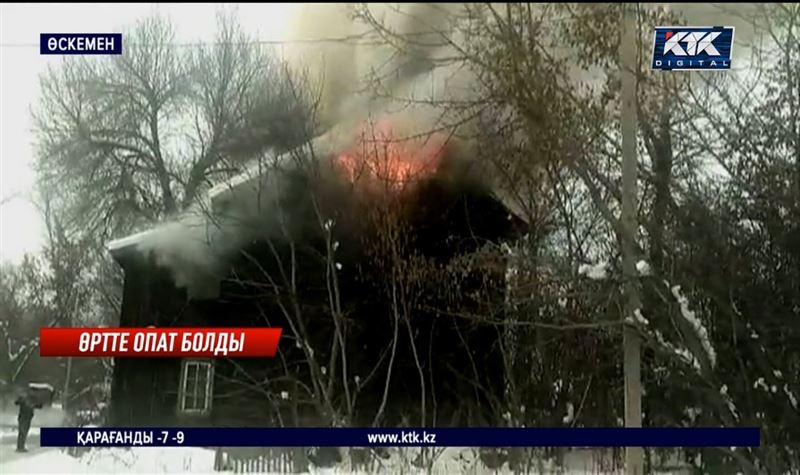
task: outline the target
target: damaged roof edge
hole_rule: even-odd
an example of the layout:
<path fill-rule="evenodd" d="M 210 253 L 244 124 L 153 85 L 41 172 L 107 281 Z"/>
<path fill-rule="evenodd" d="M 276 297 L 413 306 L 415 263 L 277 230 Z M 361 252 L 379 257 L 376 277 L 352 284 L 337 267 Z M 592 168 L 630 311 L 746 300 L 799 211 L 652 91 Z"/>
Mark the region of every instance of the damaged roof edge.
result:
<path fill-rule="evenodd" d="M 289 151 L 278 155 L 269 154 L 266 158 L 255 160 L 248 164 L 243 171 L 226 180 L 215 185 L 208 190 L 207 195 L 208 199 L 213 202 L 215 199 L 223 197 L 227 192 L 231 192 L 259 177 L 263 177 L 265 173 L 279 165 L 285 165 L 290 161 L 294 151 Z M 106 248 L 114 255 L 140 243 L 145 238 L 152 233 L 156 229 L 152 228 L 151 229 L 120 238 L 107 243 Z M 312 141 L 317 146 L 318 138 Z M 300 145 L 299 149 L 307 145 Z"/>
<path fill-rule="evenodd" d="M 120 252 L 137 245 L 145 238 L 153 233 L 155 229 L 150 229 L 111 241 L 106 244 L 106 248 L 115 256 Z"/>
<path fill-rule="evenodd" d="M 255 160 L 245 167 L 244 171 L 210 188 L 207 193 L 208 199 L 212 202 L 218 199 L 259 177 L 263 177 L 270 169 L 290 164 L 294 151 L 290 151 L 275 155 L 270 154 L 266 159 Z M 122 252 L 141 243 L 147 237 L 155 233 L 155 227 L 150 229 L 111 241 L 105 246 L 116 258 Z M 528 223 L 528 219 L 523 207 L 508 195 L 493 185 L 493 195 L 512 213 L 518 218 Z M 331 130 L 329 133 L 311 140 L 309 144 L 316 149 L 327 150 L 335 149 L 335 142 L 340 139 L 336 130 Z M 296 150 L 308 145 L 300 145 Z"/>
<path fill-rule="evenodd" d="M 213 200 L 221 196 L 225 193 L 233 190 L 249 182 L 255 178 L 264 175 L 265 171 L 269 169 L 270 164 L 265 164 L 262 160 L 258 160 L 246 167 L 244 171 L 234 176 L 229 179 L 214 186 L 207 192 L 209 200 Z M 111 241 L 106 244 L 106 248 L 116 257 L 122 252 L 141 243 L 146 238 L 155 232 L 156 227 L 117 239 Z M 276 157 L 271 157 L 274 164 L 289 153 Z"/>
<path fill-rule="evenodd" d="M 260 160 L 258 160 L 247 166 L 244 171 L 223 182 L 213 186 L 208 192 L 208 198 L 212 200 L 227 191 L 233 190 L 257 177 L 262 176 L 267 166 Z"/>
<path fill-rule="evenodd" d="M 234 191 L 241 186 L 246 184 L 256 179 L 262 178 L 272 170 L 285 170 L 291 167 L 293 158 L 300 156 L 305 153 L 304 149 L 310 146 L 312 150 L 327 149 L 331 147 L 324 147 L 327 136 L 320 136 L 298 146 L 291 150 L 280 153 L 270 152 L 264 157 L 251 160 L 244 168 L 244 170 L 230 178 L 211 187 L 207 193 L 208 198 L 212 201 L 228 192 Z"/>

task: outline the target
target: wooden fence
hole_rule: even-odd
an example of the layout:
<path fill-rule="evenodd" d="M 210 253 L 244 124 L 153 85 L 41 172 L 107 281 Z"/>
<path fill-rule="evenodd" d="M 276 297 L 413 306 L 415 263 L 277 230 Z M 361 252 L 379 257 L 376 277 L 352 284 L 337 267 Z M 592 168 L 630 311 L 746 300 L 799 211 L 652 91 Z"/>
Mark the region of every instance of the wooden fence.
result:
<path fill-rule="evenodd" d="M 305 464 L 295 463 L 295 457 L 302 457 L 298 450 L 290 448 L 218 448 L 215 460 L 215 471 L 229 471 L 235 473 L 279 473 L 283 474 L 296 473 L 296 466 L 298 469 Z"/>

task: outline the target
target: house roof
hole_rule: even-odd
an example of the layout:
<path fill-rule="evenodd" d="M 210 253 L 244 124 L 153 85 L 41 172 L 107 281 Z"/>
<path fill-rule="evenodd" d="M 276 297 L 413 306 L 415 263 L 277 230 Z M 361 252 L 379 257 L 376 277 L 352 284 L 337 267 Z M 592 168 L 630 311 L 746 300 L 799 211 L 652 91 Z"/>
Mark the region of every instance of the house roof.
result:
<path fill-rule="evenodd" d="M 245 167 L 244 171 L 212 187 L 207 193 L 208 200 L 212 202 L 223 197 L 228 192 L 232 192 L 258 177 L 263 177 L 266 170 L 272 167 L 284 167 L 292 161 L 292 151 L 276 156 L 270 157 L 266 160 L 255 160 Z M 134 234 L 111 241 L 105 247 L 116 257 L 127 249 L 137 246 L 157 231 L 154 227 Z M 527 222 L 525 211 L 510 194 L 505 192 L 494 185 L 491 192 L 496 199 L 506 207 L 517 218 Z M 341 137 L 336 133 L 331 133 L 314 140 L 314 149 L 319 150 L 332 149 Z"/>
<path fill-rule="evenodd" d="M 294 150 L 278 155 L 269 156 L 265 159 L 253 160 L 242 172 L 210 188 L 206 195 L 211 202 L 221 198 L 227 194 L 248 183 L 257 177 L 263 177 L 266 170 L 277 165 L 285 165 L 291 162 Z M 126 250 L 138 245 L 157 231 L 154 227 L 140 232 L 111 241 L 105 247 L 116 257 Z M 312 140 L 313 148 L 318 151 L 331 150 L 335 143 L 342 138 L 342 127 L 331 130 L 327 133 Z"/>
<path fill-rule="evenodd" d="M 217 184 L 207 191 L 208 200 L 213 201 L 221 197 L 227 192 L 234 190 L 251 181 L 258 176 L 263 176 L 264 171 L 269 165 L 265 165 L 263 160 L 258 160 L 248 165 L 245 170 L 229 179 Z M 117 239 L 111 241 L 106 244 L 106 247 L 112 254 L 116 256 L 128 249 L 136 246 L 155 234 L 156 230 L 154 227 L 146 230 Z M 289 154 L 284 154 L 275 158 L 272 163 L 278 163 Z"/>
<path fill-rule="evenodd" d="M 264 163 L 264 160 L 255 160 L 246 166 L 244 171 L 212 187 L 207 194 L 209 199 L 213 200 L 228 191 L 235 189 L 240 186 L 249 182 L 257 177 L 263 176 L 264 170 L 270 165 Z M 269 157 L 273 160 L 268 159 L 273 165 L 287 160 L 289 153 L 284 154 L 276 157 Z"/>
<path fill-rule="evenodd" d="M 150 229 L 111 241 L 106 244 L 106 247 L 113 255 L 127 248 L 138 245 L 140 243 L 147 237 L 154 233 L 154 229 Z"/>

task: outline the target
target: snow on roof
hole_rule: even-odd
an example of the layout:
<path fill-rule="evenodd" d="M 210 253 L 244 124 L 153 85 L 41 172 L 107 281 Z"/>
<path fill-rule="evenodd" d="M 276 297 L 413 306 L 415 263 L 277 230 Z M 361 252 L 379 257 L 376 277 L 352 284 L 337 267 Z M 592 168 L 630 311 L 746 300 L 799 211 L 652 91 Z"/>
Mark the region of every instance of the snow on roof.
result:
<path fill-rule="evenodd" d="M 212 199 L 228 190 L 234 189 L 243 184 L 253 179 L 254 177 L 259 176 L 259 162 L 248 166 L 245 171 L 235 176 L 230 179 L 220 183 L 211 188 L 208 193 L 209 198 Z"/>
<path fill-rule="evenodd" d="M 269 170 L 277 165 L 287 163 L 291 157 L 291 151 L 277 156 L 269 156 L 266 160 L 260 159 L 251 161 L 245 168 L 245 170 L 229 179 L 214 186 L 208 191 L 208 197 L 212 200 L 226 191 L 235 189 L 240 186 L 258 177 L 263 177 Z"/>
<path fill-rule="evenodd" d="M 49 384 L 45 383 L 29 383 L 28 387 L 32 389 L 47 390 L 52 391 L 50 392 L 54 391 L 54 387 Z"/>
<path fill-rule="evenodd" d="M 236 175 L 230 179 L 213 186 L 208 192 L 208 198 L 212 200 L 227 191 L 235 189 L 259 176 L 263 176 L 266 171 L 276 163 L 282 161 L 286 161 L 290 154 L 287 153 L 273 159 L 271 163 L 258 160 L 251 163 L 246 167 L 244 171 Z M 138 245 L 146 238 L 150 236 L 155 232 L 155 228 L 151 228 L 134 234 L 117 239 L 107 243 L 106 248 L 113 253 L 129 247 Z"/>
<path fill-rule="evenodd" d="M 345 123 L 333 128 L 290 151 L 276 155 L 271 154 L 265 158 L 253 160 L 247 165 L 244 171 L 231 178 L 216 185 L 209 190 L 208 195 L 209 199 L 213 199 L 228 190 L 234 189 L 258 177 L 263 177 L 269 170 L 290 165 L 297 156 L 302 156 L 313 149 L 313 154 L 319 157 L 325 156 L 332 151 L 342 149 L 344 145 L 352 137 L 349 132 L 352 128 L 352 124 Z"/>
<path fill-rule="evenodd" d="M 139 244 L 143 239 L 152 234 L 155 230 L 150 229 L 109 242 L 106 246 L 109 251 L 114 252 L 132 246 Z"/>
<path fill-rule="evenodd" d="M 208 199 L 212 201 L 228 191 L 232 191 L 253 180 L 264 175 L 277 166 L 285 166 L 291 162 L 293 157 L 293 152 L 288 152 L 278 155 L 272 155 L 265 159 L 253 160 L 246 166 L 245 170 L 229 179 L 214 186 L 207 193 Z M 316 151 L 335 150 L 341 146 L 346 137 L 340 129 L 335 129 L 312 140 L 312 146 Z M 131 246 L 138 245 L 144 239 L 152 234 L 156 230 L 150 229 L 108 242 L 106 247 L 113 253 Z M 527 222 L 526 214 L 522 208 L 509 194 L 504 192 L 497 187 L 493 187 L 493 194 L 504 206 L 518 218 Z"/>

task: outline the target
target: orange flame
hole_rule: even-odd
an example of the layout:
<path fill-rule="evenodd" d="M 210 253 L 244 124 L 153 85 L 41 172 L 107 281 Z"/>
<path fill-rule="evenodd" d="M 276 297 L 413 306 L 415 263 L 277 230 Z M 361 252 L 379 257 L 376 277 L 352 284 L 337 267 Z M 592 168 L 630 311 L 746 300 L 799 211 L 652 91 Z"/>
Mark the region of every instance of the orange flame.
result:
<path fill-rule="evenodd" d="M 364 125 L 353 146 L 336 157 L 336 161 L 351 182 L 366 180 L 382 183 L 394 190 L 401 189 L 415 180 L 429 176 L 437 171 L 447 146 L 447 137 L 438 133 L 415 137 L 401 136 L 395 133 L 394 129 L 388 121 L 384 120 L 373 126 Z"/>

